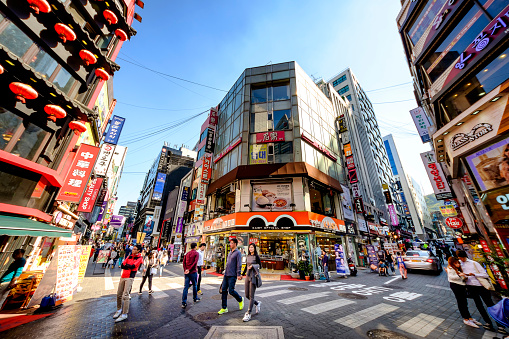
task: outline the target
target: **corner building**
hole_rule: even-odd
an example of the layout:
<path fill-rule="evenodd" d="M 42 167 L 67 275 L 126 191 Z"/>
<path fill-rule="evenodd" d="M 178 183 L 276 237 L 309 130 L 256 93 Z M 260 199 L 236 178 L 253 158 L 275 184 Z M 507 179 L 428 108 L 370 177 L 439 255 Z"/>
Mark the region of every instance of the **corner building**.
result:
<path fill-rule="evenodd" d="M 330 269 L 335 270 L 334 244 L 341 245 L 347 256 L 356 257 L 355 225 L 346 228 L 340 204 L 342 189 L 341 182 L 346 182 L 344 163 L 338 145 L 338 134 L 335 127 L 335 118 L 348 111 L 348 104 L 326 83 L 333 100 L 329 99 L 295 61 L 246 69 L 219 105 L 212 177 L 206 191 L 208 197 L 203 232 L 209 248 L 205 258 L 214 266 L 221 266 L 227 250 L 229 236 L 235 236 L 239 241 L 241 252 L 247 252 L 247 245 L 252 242 L 257 244 L 262 261 L 262 272 L 283 274 L 292 272 L 300 260 L 310 260 L 317 271 L 317 248 L 326 249 L 331 256 Z"/>

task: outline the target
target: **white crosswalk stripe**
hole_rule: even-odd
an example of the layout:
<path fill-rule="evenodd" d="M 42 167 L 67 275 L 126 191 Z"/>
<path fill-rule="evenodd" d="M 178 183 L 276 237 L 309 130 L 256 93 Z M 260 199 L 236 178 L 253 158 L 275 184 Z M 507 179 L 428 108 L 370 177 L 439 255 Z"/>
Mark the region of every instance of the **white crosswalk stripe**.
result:
<path fill-rule="evenodd" d="M 451 291 L 452 290 L 448 287 L 441 286 L 435 285 L 427 284 L 424 286 L 429 287 L 439 289 Z"/>
<path fill-rule="evenodd" d="M 265 287 L 265 285 L 257 289 L 257 293 L 259 291 L 263 291 L 271 289 L 280 288 L 286 288 L 294 286 L 293 284 L 284 284 L 282 285 L 277 285 Z"/>
<path fill-rule="evenodd" d="M 295 297 L 279 300 L 277 302 L 287 305 L 288 305 L 308 300 L 310 300 L 326 296 L 330 294 L 332 292 L 319 292 L 317 293 L 313 293 L 301 295 Z"/>
<path fill-rule="evenodd" d="M 172 289 L 177 289 L 182 288 L 185 286 L 183 285 L 178 283 L 170 282 L 172 283 L 167 283 L 167 287 L 168 286 Z"/>
<path fill-rule="evenodd" d="M 159 288 L 153 284 L 152 288 L 154 292 L 152 295 L 153 298 L 158 299 L 168 297 L 170 297 Z"/>
<path fill-rule="evenodd" d="M 322 303 L 312 306 L 301 309 L 301 310 L 315 315 L 318 314 L 325 312 L 331 311 L 331 310 L 355 303 L 354 301 L 345 299 L 339 299 L 337 300 L 333 300 L 328 302 Z"/>
<path fill-rule="evenodd" d="M 438 326 L 444 321 L 444 319 L 430 315 L 425 314 L 421 313 L 416 316 L 397 327 L 398 329 L 423 337 L 425 337 Z"/>
<path fill-rule="evenodd" d="M 201 287 L 201 289 L 206 290 L 216 290 L 217 288 L 218 287 L 203 284 L 199 287 Z"/>
<path fill-rule="evenodd" d="M 113 281 L 110 270 L 108 267 L 106 270 L 105 268 L 105 289 L 106 291 L 110 290 L 114 290 L 114 286 Z"/>
<path fill-rule="evenodd" d="M 358 312 L 349 315 L 336 320 L 335 322 L 348 327 L 352 328 L 356 328 L 388 313 L 394 311 L 400 307 L 387 304 L 381 303 L 380 304 L 370 307 Z"/>
<path fill-rule="evenodd" d="M 280 295 L 294 292 L 290 290 L 276 290 L 278 291 L 273 291 L 264 293 L 256 294 L 256 297 L 270 297 L 278 295 Z"/>

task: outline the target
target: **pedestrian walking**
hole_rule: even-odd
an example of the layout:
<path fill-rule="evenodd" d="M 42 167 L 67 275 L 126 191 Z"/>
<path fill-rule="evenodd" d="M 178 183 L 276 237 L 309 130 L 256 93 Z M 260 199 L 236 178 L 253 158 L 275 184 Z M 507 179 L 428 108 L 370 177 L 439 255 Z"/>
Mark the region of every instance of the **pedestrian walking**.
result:
<path fill-rule="evenodd" d="M 245 295 L 248 300 L 250 300 L 248 311 L 244 315 L 243 321 L 246 322 L 250 320 L 253 307 L 255 305 L 255 313 L 258 314 L 261 309 L 261 301 L 256 301 L 254 298 L 256 289 L 258 285 L 257 278 L 259 271 L 261 267 L 261 261 L 257 251 L 256 245 L 254 243 L 250 243 L 248 247 L 248 253 L 246 259 L 246 265 L 242 274 L 242 275 L 246 276 L 245 285 Z"/>
<path fill-rule="evenodd" d="M 471 317 L 471 315 L 468 309 L 467 291 L 466 280 L 468 279 L 466 275 L 462 270 L 460 262 L 457 258 L 451 256 L 448 260 L 448 266 L 446 267 L 446 271 L 448 275 L 448 280 L 450 284 L 450 287 L 453 292 L 457 302 L 458 309 L 463 319 L 464 324 L 471 327 L 478 328 L 481 323 Z"/>
<path fill-rule="evenodd" d="M 228 293 L 234 297 L 239 304 L 239 310 L 243 310 L 244 304 L 244 298 L 239 295 L 235 290 L 236 279 L 242 280 L 241 272 L 242 260 L 240 251 L 237 249 L 238 241 L 235 237 L 230 240 L 230 245 L 231 251 L 228 253 L 226 267 L 225 266 L 224 277 L 221 285 L 222 301 L 222 307 L 218 314 L 223 314 L 228 312 L 227 303 L 227 299 Z"/>
<path fill-rule="evenodd" d="M 444 262 L 443 257 L 443 253 L 440 247 L 438 245 L 436 248 L 436 255 L 439 260 L 440 264 L 442 264 L 443 266 Z"/>
<path fill-rule="evenodd" d="M 141 246 L 137 245 L 138 246 L 133 247 L 132 252 L 123 262 L 121 268 L 123 269 L 119 283 L 117 291 L 117 310 L 113 316 L 116 321 L 114 322 L 119 322 L 127 319 L 127 313 L 128 315 L 130 300 L 129 302 L 131 288 L 137 271 L 139 267 L 142 263 L 143 259 L 139 252 L 141 251 Z"/>
<path fill-rule="evenodd" d="M 160 261 L 159 272 L 159 277 L 162 277 L 163 269 L 164 266 L 166 266 L 169 258 L 168 257 L 168 253 L 165 249 L 164 251 L 163 249 L 162 254 Z"/>
<path fill-rule="evenodd" d="M 118 267 L 121 267 L 122 262 L 125 258 L 126 256 L 126 252 L 124 248 L 124 246 L 120 246 L 118 262 Z"/>
<path fill-rule="evenodd" d="M 145 282 L 148 278 L 149 295 L 153 293 L 152 286 L 152 282 L 153 276 L 157 271 L 158 265 L 158 261 L 156 252 L 152 251 L 147 254 L 144 259 L 143 264 L 143 272 L 142 281 L 140 285 L 138 294 L 142 295 L 142 290 Z"/>
<path fill-rule="evenodd" d="M 401 275 L 402 279 L 407 279 L 407 271 L 406 266 L 402 257 L 401 252 L 397 252 L 396 261 L 398 267 Z"/>
<path fill-rule="evenodd" d="M 468 259 L 466 252 L 462 250 L 458 250 L 456 253 L 456 257 L 460 260 L 462 271 L 467 277 L 466 283 L 469 296 L 474 299 L 475 304 L 485 323 L 483 327 L 488 330 L 495 331 L 491 320 L 482 302 L 488 307 L 494 306 L 494 302 L 492 300 L 490 291 L 480 283 L 482 279 L 484 283 L 489 284 L 489 277 L 486 271 L 478 262 Z M 506 333 L 504 327 L 499 327 L 499 333 Z"/>
<path fill-rule="evenodd" d="M 99 254 L 100 250 L 100 246 L 98 245 L 97 245 L 94 253 L 94 257 L 93 262 L 95 263 L 97 260 L 97 258 Z"/>
<path fill-rule="evenodd" d="M 394 263 L 394 259 L 392 254 L 387 250 L 385 250 L 386 254 L 386 261 L 388 268 L 390 268 L 393 273 L 393 275 L 396 275 L 395 270 Z"/>
<path fill-rule="evenodd" d="M 322 250 L 321 263 L 321 265 L 323 269 L 325 277 L 327 282 L 330 282 L 330 278 L 328 270 L 328 262 L 329 258 L 325 250 L 326 249 Z"/>
<path fill-rule="evenodd" d="M 185 283 L 183 291 L 182 300 L 182 308 L 187 308 L 187 302 L 188 290 L 190 286 L 190 283 L 192 283 L 193 289 L 193 300 L 195 303 L 200 301 L 200 298 L 198 298 L 197 279 L 197 266 L 199 259 L 199 255 L 196 250 L 197 244 L 195 243 L 191 243 L 191 250 L 185 254 L 183 261 L 183 266 L 185 277 Z"/>
<path fill-rule="evenodd" d="M 20 276 L 26 263 L 26 259 L 23 257 L 25 253 L 25 249 L 17 249 L 12 253 L 13 262 L 9 266 L 0 279 L 0 309 L 2 308 L 3 304 L 7 298 L 11 289 L 15 288 L 17 278 Z"/>
<path fill-rule="evenodd" d="M 197 272 L 198 276 L 197 285 L 198 294 L 202 296 L 201 286 L 202 272 L 204 264 L 204 252 L 206 247 L 206 243 L 201 243 L 198 251 L 199 257 L 197 267 Z"/>

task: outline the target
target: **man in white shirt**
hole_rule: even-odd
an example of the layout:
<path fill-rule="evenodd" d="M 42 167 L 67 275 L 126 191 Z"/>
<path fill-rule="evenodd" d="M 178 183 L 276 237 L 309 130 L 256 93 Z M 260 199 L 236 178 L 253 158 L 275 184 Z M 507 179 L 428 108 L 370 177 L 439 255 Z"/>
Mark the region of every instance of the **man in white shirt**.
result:
<path fill-rule="evenodd" d="M 456 251 L 456 255 L 460 260 L 462 272 L 465 273 L 468 278 L 466 282 L 468 292 L 473 299 L 479 312 L 486 323 L 482 326 L 487 329 L 494 331 L 493 325 L 489 316 L 483 304 L 483 300 L 487 307 L 493 306 L 494 304 L 491 298 L 491 293 L 479 282 L 478 278 L 490 279 L 486 271 L 478 262 L 468 259 L 466 251 L 461 250 Z"/>
<path fill-rule="evenodd" d="M 199 255 L 198 264 L 197 262 L 198 276 L 197 286 L 198 294 L 201 295 L 202 295 L 201 287 L 202 269 L 202 268 L 204 264 L 204 253 L 206 246 L 206 244 L 205 243 L 201 243 L 199 247 L 199 250 L 197 251 Z"/>

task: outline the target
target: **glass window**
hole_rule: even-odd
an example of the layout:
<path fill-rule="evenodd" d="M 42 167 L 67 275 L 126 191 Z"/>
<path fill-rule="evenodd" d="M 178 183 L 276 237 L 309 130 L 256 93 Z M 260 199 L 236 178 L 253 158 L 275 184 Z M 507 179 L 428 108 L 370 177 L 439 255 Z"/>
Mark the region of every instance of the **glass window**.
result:
<path fill-rule="evenodd" d="M 41 49 L 32 59 L 29 63 L 30 66 L 34 68 L 36 72 L 40 73 L 43 77 L 48 78 L 52 75 L 58 65 L 58 64 L 51 56 Z"/>
<path fill-rule="evenodd" d="M 17 115 L 2 108 L 0 108 L 0 150 L 4 150 L 9 142 L 10 142 L 15 132 L 19 128 L 22 123 L 22 118 Z"/>
<path fill-rule="evenodd" d="M 107 50 L 110 43 L 113 37 L 112 33 L 111 35 L 107 35 L 105 36 L 101 35 L 96 43 L 97 47 L 103 50 Z"/>
<path fill-rule="evenodd" d="M 289 123 L 290 118 L 291 120 L 291 110 L 279 110 L 273 112 L 273 117 L 274 125 L 273 129 L 276 130 L 285 130 L 290 128 Z"/>
<path fill-rule="evenodd" d="M 31 196 L 37 184 L 41 177 L 41 175 L 12 165 L 3 163 L 0 172 L 0 203 L 6 203 L 21 206 L 27 206 Z"/>
<path fill-rule="evenodd" d="M 256 132 L 263 132 L 267 131 L 267 124 L 268 120 L 267 119 L 268 115 L 265 111 L 264 113 L 261 113 L 251 114 L 252 120 L 251 128 L 253 133 Z"/>
<path fill-rule="evenodd" d="M 442 8 L 445 2 L 450 0 L 435 0 L 433 1 L 429 0 L 417 19 L 414 22 L 412 26 L 409 31 L 408 35 L 414 45 L 415 45 L 427 29 Z"/>
<path fill-rule="evenodd" d="M 11 21 L 4 30 L 0 32 L 0 43 L 9 49 L 13 53 L 18 57 L 22 57 L 33 43 L 31 39 L 13 23 Z M 9 19 L 5 19 L 6 21 Z"/>
<path fill-rule="evenodd" d="M 507 5 L 507 1 L 505 0 L 495 0 L 495 1 L 491 3 L 491 5 L 487 8 L 487 12 L 493 17 L 499 16 L 498 15 Z M 483 2 L 488 2 L 484 0 L 482 0 L 480 1 Z"/>
<path fill-rule="evenodd" d="M 274 157 L 274 162 L 277 163 L 283 163 L 292 162 L 293 160 L 293 142 L 282 142 L 280 143 L 274 143 L 274 149 L 273 147 Z"/>
<path fill-rule="evenodd" d="M 347 95 L 346 98 L 347 100 L 351 102 L 352 100 L 351 95 Z"/>
<path fill-rule="evenodd" d="M 197 155 L 197 160 L 200 160 L 203 155 L 204 155 L 205 147 L 206 146 L 202 147 L 199 151 Z"/>
<path fill-rule="evenodd" d="M 347 85 L 342 88 L 338 90 L 338 94 L 341 95 L 349 91 L 349 86 Z"/>
<path fill-rule="evenodd" d="M 61 90 L 67 94 L 70 90 L 74 82 L 74 79 L 68 71 L 63 68 L 61 68 L 58 72 L 58 73 L 53 82 L 54 85 Z"/>
<path fill-rule="evenodd" d="M 346 75 L 344 75 L 334 81 L 333 83 L 333 87 L 334 87 L 340 84 L 345 81 L 346 81 Z"/>
<path fill-rule="evenodd" d="M 469 45 L 476 37 L 482 29 L 489 24 L 489 20 L 486 16 L 481 15 L 470 28 L 467 32 L 461 32 L 468 23 L 477 13 L 481 11 L 477 6 L 473 6 L 470 10 L 441 44 L 423 64 L 429 75 L 431 82 L 434 82 L 452 63 L 456 61 L 458 57 Z M 450 47 L 453 40 L 458 41 Z M 448 49 L 447 53 L 443 54 L 446 49 Z"/>
<path fill-rule="evenodd" d="M 263 88 L 255 89 L 254 87 L 251 92 L 252 92 L 251 102 L 254 104 L 256 103 L 260 103 L 267 102 L 267 88 L 265 87 Z"/>
<path fill-rule="evenodd" d="M 332 191 L 315 183 L 316 182 L 311 182 L 309 191 L 310 195 L 311 205 L 311 211 L 316 213 L 329 216 L 336 217 L 333 196 Z"/>
<path fill-rule="evenodd" d="M 273 97 L 273 101 L 288 100 L 290 99 L 289 86 L 290 85 L 284 85 L 282 86 L 276 86 L 272 87 Z"/>
<path fill-rule="evenodd" d="M 462 82 L 458 87 L 459 88 L 443 101 L 444 107 L 448 115 L 451 120 L 457 116 L 499 85 L 506 80 L 507 76 L 500 76 L 509 74 L 509 48 L 501 53 L 489 64 L 480 71 L 474 76 Z"/>
<path fill-rule="evenodd" d="M 33 124 L 29 124 L 16 143 L 11 153 L 27 159 L 32 160 L 36 154 L 37 151 L 40 147 L 45 138 L 49 133 L 41 128 Z"/>
<path fill-rule="evenodd" d="M 206 128 L 200 136 L 200 138 L 199 142 L 201 142 L 207 137 L 208 131 L 208 127 L 207 130 Z"/>

